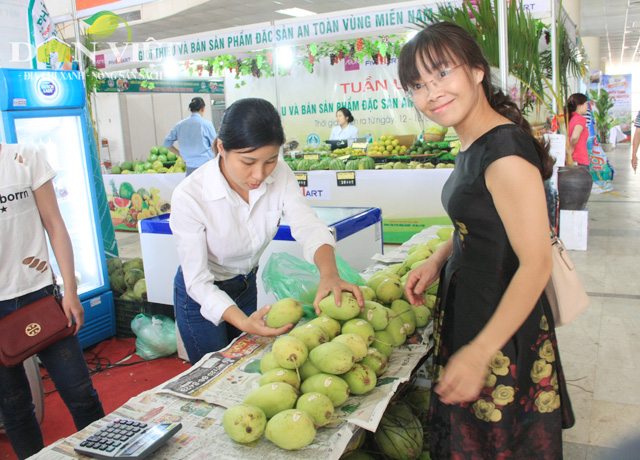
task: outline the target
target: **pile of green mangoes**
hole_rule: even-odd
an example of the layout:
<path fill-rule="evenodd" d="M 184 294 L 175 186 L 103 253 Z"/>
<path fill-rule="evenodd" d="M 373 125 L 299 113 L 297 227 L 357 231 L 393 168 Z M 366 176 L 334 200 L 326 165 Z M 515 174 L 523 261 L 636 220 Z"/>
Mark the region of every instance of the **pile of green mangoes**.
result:
<path fill-rule="evenodd" d="M 452 236 L 453 228 L 443 228 L 437 231 L 439 237 L 411 248 L 404 262 L 377 272 L 360 288 L 365 298 L 364 312 L 351 292 L 343 292 L 338 306 L 332 293 L 319 303 L 321 315 L 277 338 L 260 362 L 261 377 L 259 387 L 250 392 L 240 404 L 229 407 L 223 417 L 223 428 L 234 441 L 244 444 L 253 443 L 263 436 L 281 448 L 291 450 L 300 449 L 312 443 L 319 428 L 334 423 L 340 423 L 334 415 L 335 409 L 346 403 L 350 395 L 363 395 L 375 389 L 379 377 L 386 372 L 394 348 L 403 345 L 416 329 L 426 326 L 431 320 L 436 299 L 437 281 L 424 292 L 425 303 L 417 306 L 411 305 L 404 295 L 404 284 L 411 270 L 416 268 Z M 302 303 L 295 299 L 285 297 L 274 304 L 265 318 L 267 325 L 275 328 L 299 322 L 304 313 Z M 421 434 L 419 454 L 422 447 Z"/>

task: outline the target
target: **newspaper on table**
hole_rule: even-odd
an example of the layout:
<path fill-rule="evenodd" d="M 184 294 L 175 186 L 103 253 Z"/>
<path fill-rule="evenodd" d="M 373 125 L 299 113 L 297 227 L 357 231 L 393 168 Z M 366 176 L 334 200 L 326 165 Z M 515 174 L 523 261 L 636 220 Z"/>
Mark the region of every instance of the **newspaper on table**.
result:
<path fill-rule="evenodd" d="M 200 400 L 225 407 L 241 404 L 249 393 L 259 387 L 260 373 L 260 359 L 270 351 L 274 339 L 243 334 L 224 350 L 207 354 L 196 365 L 157 388 L 156 392 L 172 394 L 179 397 Z M 336 415 L 341 419 L 370 431 L 375 431 L 389 402 L 400 385 L 410 379 L 414 370 L 427 354 L 431 346 L 429 341 L 432 331 L 432 322 L 426 327 L 418 330 L 400 347 L 396 347 L 390 357 L 387 370 L 378 380 L 375 389 L 366 394 L 358 396 L 352 395 L 343 405 L 336 409 Z"/>
<path fill-rule="evenodd" d="M 263 437 L 254 443 L 243 445 L 235 442 L 226 434 L 222 425 L 222 417 L 227 407 L 241 403 L 250 392 L 259 386 L 259 359 L 270 350 L 274 339 L 243 334 L 224 350 L 208 354 L 191 368 L 174 378 L 131 399 L 115 411 L 76 434 L 58 441 L 31 458 L 38 460 L 65 460 L 78 457 L 73 448 L 97 430 L 118 417 L 130 418 L 151 424 L 180 422 L 184 427 L 151 457 L 157 460 L 236 460 L 240 459 L 273 460 L 338 460 L 360 427 L 374 432 L 388 404 L 400 385 L 409 380 L 413 371 L 430 349 L 429 337 L 432 331 L 432 322 L 426 327 L 415 332 L 403 346 L 395 348 L 390 358 L 388 369 L 380 378 L 375 389 L 366 395 L 352 396 L 335 412 L 340 421 L 331 426 L 319 428 L 313 443 L 303 449 L 291 451 L 281 449 Z"/>
<path fill-rule="evenodd" d="M 425 243 L 434 238 L 438 238 L 437 231 L 442 228 L 451 228 L 453 225 L 433 225 L 412 236 L 409 240 L 388 253 L 383 255 L 379 254 L 374 255 L 372 258 L 375 262 L 364 270 L 361 274 L 365 279 L 369 278 L 375 273 L 389 267 L 389 265 L 403 262 L 408 255 L 408 250 L 416 244 Z"/>

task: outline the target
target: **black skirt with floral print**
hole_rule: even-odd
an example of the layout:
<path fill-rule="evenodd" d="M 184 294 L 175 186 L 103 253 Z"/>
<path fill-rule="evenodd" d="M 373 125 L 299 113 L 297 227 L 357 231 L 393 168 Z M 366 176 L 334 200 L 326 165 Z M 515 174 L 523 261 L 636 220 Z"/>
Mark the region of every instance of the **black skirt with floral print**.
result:
<path fill-rule="evenodd" d="M 557 460 L 562 458 L 562 428 L 572 427 L 574 420 L 558 351 L 553 320 L 544 293 L 527 319 L 507 344 L 493 356 L 484 388 L 476 399 L 465 404 L 447 405 L 440 402 L 437 394 L 432 393 L 429 426 L 430 453 L 433 459 L 540 459 Z M 492 316 L 518 266 L 518 260 L 509 243 L 506 233 L 484 181 L 484 171 L 491 162 L 506 155 L 519 155 L 539 167 L 539 161 L 529 137 L 516 125 L 504 125 L 493 129 L 480 138 L 467 150 L 458 154 L 454 171 L 443 188 L 443 204 L 455 225 L 453 253 L 442 271 L 434 319 L 434 387 L 450 356 L 473 339 Z M 488 148 L 498 146 L 501 152 L 490 152 Z"/>

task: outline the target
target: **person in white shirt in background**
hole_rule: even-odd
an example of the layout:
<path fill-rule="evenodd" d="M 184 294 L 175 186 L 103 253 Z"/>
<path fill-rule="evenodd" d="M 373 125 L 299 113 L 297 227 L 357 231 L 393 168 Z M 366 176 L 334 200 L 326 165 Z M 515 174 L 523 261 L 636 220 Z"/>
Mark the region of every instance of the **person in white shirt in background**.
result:
<path fill-rule="evenodd" d="M 265 336 L 277 336 L 291 329 L 291 324 L 276 329 L 268 327 L 263 319 L 271 305 L 257 309 L 256 279 L 259 259 L 277 231 L 282 217 L 291 228 L 293 237 L 304 247 L 304 257 L 318 267 L 321 277 L 314 303 L 317 313 L 319 301 L 332 292 L 340 300 L 342 291 L 351 291 L 362 308 L 364 300 L 358 287 L 341 279 L 335 261 L 335 241 L 326 224 L 320 220 L 303 197 L 294 174 L 284 162 L 279 160 L 279 151 L 285 140 L 280 117 L 272 104 L 263 99 L 249 98 L 236 101 L 226 110 L 215 144 L 217 155 L 178 185 L 173 194 L 170 223 L 181 265 L 174 279 L 174 304 L 177 325 L 191 363 L 195 363 L 207 353 L 224 348 L 242 332 Z"/>
<path fill-rule="evenodd" d="M 355 120 L 352 114 L 346 107 L 342 107 L 336 111 L 336 115 L 337 125 L 332 130 L 330 136 L 330 140 L 342 140 L 358 138 L 359 136 L 359 132 L 358 128 L 351 124 Z"/>

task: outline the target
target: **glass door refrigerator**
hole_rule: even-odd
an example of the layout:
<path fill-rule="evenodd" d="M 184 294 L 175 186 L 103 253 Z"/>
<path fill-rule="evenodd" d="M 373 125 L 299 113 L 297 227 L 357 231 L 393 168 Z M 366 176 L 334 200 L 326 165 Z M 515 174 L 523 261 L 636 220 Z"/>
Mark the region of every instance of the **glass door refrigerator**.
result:
<path fill-rule="evenodd" d="M 0 126 L 0 139 L 6 143 L 32 143 L 38 146 L 57 173 L 53 181 L 59 207 L 72 241 L 79 296 L 85 310 L 85 324 L 78 334 L 83 348 L 115 335 L 116 329 L 113 297 L 109 283 L 89 147 L 85 113 L 86 95 L 81 74 L 77 71 L 63 71 L 8 69 L 0 69 L 0 112 L 2 119 Z M 62 284 L 57 264 L 49 244 L 51 265 L 58 277 L 58 284 Z"/>

